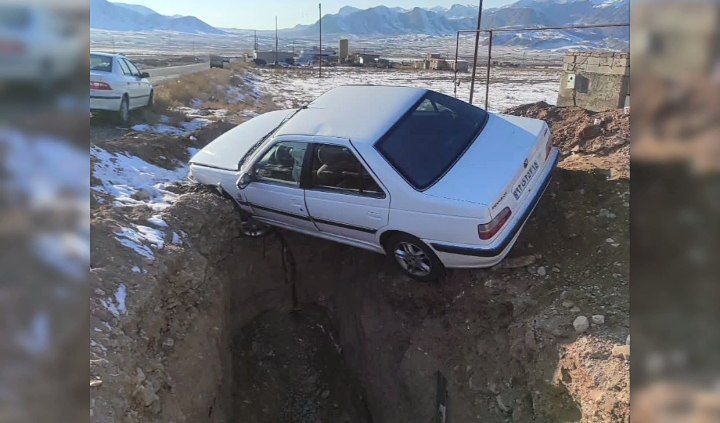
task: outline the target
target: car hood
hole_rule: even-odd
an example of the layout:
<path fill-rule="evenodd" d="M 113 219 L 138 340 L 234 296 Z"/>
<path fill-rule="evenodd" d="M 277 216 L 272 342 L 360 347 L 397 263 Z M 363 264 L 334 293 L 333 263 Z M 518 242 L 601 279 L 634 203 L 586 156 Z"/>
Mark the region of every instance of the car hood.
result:
<path fill-rule="evenodd" d="M 443 177 L 425 193 L 429 195 L 455 200 L 465 201 L 489 206 L 506 190 L 509 183 L 514 180 L 526 159 L 532 156 L 546 125 L 544 121 L 516 116 L 490 114 L 486 126 L 465 153 Z"/>
<path fill-rule="evenodd" d="M 239 125 L 215 139 L 192 157 L 189 163 L 234 171 L 239 169 L 239 162 L 250 149 L 254 145 L 276 128 L 286 119 L 292 115 L 297 109 L 288 109 L 265 113 Z"/>

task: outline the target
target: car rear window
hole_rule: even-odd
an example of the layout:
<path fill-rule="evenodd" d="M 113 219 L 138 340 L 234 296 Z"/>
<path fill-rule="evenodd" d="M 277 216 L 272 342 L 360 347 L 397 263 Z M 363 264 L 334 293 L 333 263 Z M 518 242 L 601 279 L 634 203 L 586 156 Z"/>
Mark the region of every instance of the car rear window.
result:
<path fill-rule="evenodd" d="M 423 190 L 432 185 L 444 175 L 463 154 L 482 130 L 488 118 L 487 111 L 443 94 L 430 91 L 416 104 L 376 143 L 376 147 L 385 158 L 415 189 Z"/>
<path fill-rule="evenodd" d="M 112 72 L 112 57 L 103 55 L 91 54 L 90 57 L 90 70 L 108 72 Z"/>

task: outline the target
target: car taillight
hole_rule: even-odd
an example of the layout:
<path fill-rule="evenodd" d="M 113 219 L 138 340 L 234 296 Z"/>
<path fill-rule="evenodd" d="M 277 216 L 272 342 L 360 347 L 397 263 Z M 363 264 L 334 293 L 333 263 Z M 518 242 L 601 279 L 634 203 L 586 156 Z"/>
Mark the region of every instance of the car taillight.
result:
<path fill-rule="evenodd" d="M 505 207 L 501 212 L 494 217 L 489 223 L 483 224 L 478 225 L 478 234 L 480 238 L 484 240 L 491 239 L 504 225 L 509 219 L 512 213 L 509 207 Z"/>
<path fill-rule="evenodd" d="M 97 90 L 111 90 L 112 88 L 107 83 L 103 82 L 94 81 L 90 81 L 90 89 Z"/>

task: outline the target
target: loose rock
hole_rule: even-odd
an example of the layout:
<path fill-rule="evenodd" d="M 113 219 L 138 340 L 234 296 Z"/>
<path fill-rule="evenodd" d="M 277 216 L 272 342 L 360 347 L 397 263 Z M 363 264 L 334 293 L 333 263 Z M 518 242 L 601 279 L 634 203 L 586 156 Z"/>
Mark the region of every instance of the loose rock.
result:
<path fill-rule="evenodd" d="M 605 323 L 605 316 L 603 315 L 594 315 L 591 317 L 592 323 L 593 323 L 597 325 L 601 325 Z"/>
<path fill-rule="evenodd" d="M 589 327 L 589 322 L 586 316 L 579 316 L 574 320 L 573 325 L 576 331 L 576 332 L 581 333 L 585 332 Z"/>

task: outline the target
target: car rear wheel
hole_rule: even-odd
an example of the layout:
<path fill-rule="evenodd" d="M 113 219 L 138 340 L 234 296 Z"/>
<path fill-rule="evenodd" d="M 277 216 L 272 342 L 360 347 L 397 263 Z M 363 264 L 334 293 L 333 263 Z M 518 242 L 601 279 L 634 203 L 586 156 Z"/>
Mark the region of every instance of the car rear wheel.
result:
<path fill-rule="evenodd" d="M 426 244 L 416 237 L 406 234 L 399 234 L 392 237 L 386 245 L 388 254 L 392 256 L 394 260 L 403 272 L 412 278 L 424 282 L 436 281 L 445 274 L 445 268 L 436 255 Z"/>
<path fill-rule="evenodd" d="M 120 107 L 117 116 L 118 123 L 123 124 L 127 124 L 129 121 L 129 113 L 130 115 L 129 106 L 129 102 L 127 96 L 124 96 L 121 101 Z"/>

